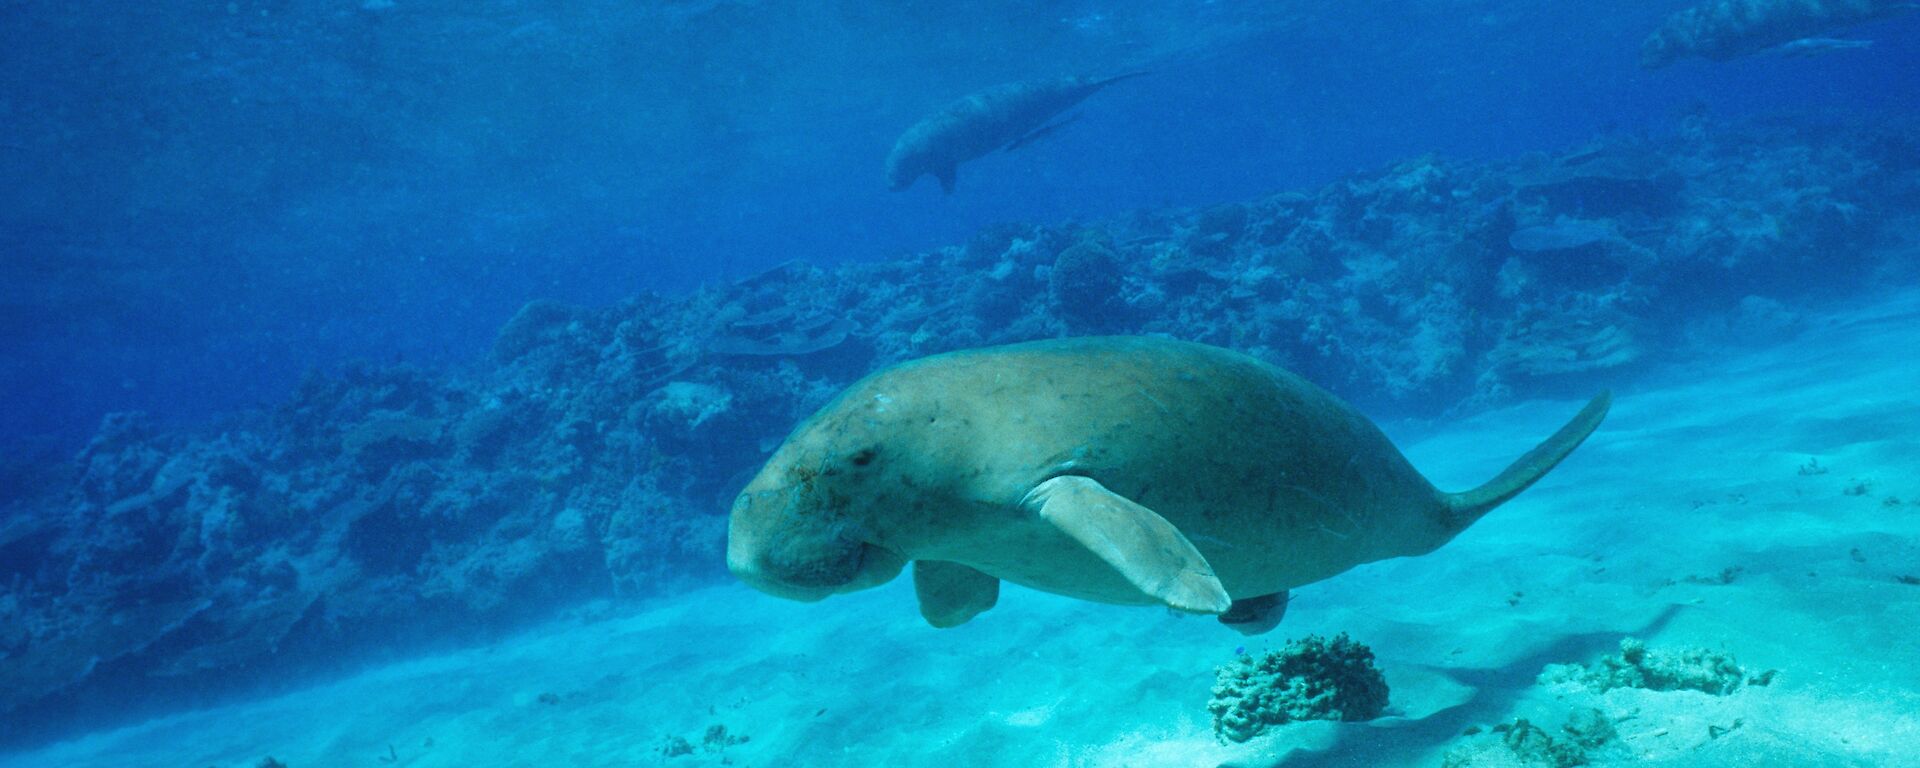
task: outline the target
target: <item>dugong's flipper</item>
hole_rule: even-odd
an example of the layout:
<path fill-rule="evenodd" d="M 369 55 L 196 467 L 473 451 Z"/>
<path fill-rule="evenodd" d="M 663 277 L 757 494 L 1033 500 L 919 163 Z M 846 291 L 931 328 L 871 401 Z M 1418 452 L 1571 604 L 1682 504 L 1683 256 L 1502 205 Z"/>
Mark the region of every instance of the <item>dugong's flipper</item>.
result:
<path fill-rule="evenodd" d="M 960 625 L 995 605 L 999 589 L 999 580 L 970 567 L 952 562 L 932 560 L 919 560 L 914 563 L 913 579 L 921 612 L 928 623 L 937 628 L 946 628 Z"/>
<path fill-rule="evenodd" d="M 1109 490 L 1090 477 L 1064 476 L 1047 480 L 1030 491 L 1022 501 L 1023 507 L 1088 549 L 1148 597 L 1184 612 L 1218 614 L 1228 610 L 1232 602 L 1209 563 L 1176 527 L 1151 510 Z"/>
<path fill-rule="evenodd" d="M 1008 144 L 1003 151 L 1012 152 L 1022 147 L 1048 137 L 1067 125 L 1076 121 L 1082 116 L 1077 113 L 1060 120 L 1036 129 L 1024 135 Z"/>
<path fill-rule="evenodd" d="M 1218 616 L 1218 621 L 1245 635 L 1251 636 L 1263 634 L 1275 628 L 1283 619 L 1290 598 L 1289 591 L 1235 600 L 1228 611 Z"/>

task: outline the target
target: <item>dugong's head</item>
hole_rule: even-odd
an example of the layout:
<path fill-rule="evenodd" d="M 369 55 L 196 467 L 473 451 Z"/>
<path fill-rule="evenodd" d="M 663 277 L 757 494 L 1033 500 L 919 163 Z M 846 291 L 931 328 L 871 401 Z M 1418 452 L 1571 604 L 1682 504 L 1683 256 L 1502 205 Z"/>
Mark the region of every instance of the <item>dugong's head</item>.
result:
<path fill-rule="evenodd" d="M 907 561 L 903 555 L 873 543 L 873 511 L 891 504 L 883 486 L 897 486 L 891 477 L 896 451 L 870 436 L 876 427 L 869 406 L 842 403 L 803 424 L 776 452 L 736 498 L 730 514 L 727 558 L 729 569 L 749 585 L 779 597 L 807 601 L 881 585 L 898 575 Z"/>
<path fill-rule="evenodd" d="M 902 137 L 889 154 L 886 164 L 886 175 L 889 187 L 893 191 L 902 191 L 907 189 L 921 176 L 931 172 L 930 163 L 926 153 L 911 145 L 907 137 Z"/>
<path fill-rule="evenodd" d="M 899 137 L 887 158 L 886 173 L 890 188 L 894 191 L 902 191 L 908 188 L 923 175 L 933 175 L 946 193 L 952 193 L 955 183 L 956 164 L 963 158 L 954 156 L 952 133 L 944 122 L 930 119 L 914 125 Z"/>

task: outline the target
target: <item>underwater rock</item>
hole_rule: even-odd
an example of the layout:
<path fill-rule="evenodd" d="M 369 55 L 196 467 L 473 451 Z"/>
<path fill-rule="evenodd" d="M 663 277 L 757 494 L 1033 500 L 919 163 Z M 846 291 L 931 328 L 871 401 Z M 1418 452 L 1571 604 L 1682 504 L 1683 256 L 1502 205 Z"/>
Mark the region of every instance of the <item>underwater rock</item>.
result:
<path fill-rule="evenodd" d="M 1123 268 L 1115 254 L 1107 247 L 1096 242 L 1083 242 L 1061 251 L 1056 258 L 1048 279 L 1048 288 L 1055 310 L 1070 328 L 1091 329 L 1110 327 L 1116 319 L 1112 316 L 1118 303 L 1123 280 Z"/>
<path fill-rule="evenodd" d="M 1203 258 L 1219 257 L 1231 253 L 1232 247 L 1246 232 L 1250 217 L 1247 206 L 1239 204 L 1224 204 L 1208 208 L 1195 217 L 1191 232 L 1183 239 L 1186 251 Z"/>
<path fill-rule="evenodd" d="M 570 323 L 574 322 L 580 310 L 564 303 L 545 300 L 537 300 L 528 303 L 508 321 L 496 337 L 493 354 L 500 362 L 511 363 L 530 351 L 548 344 L 565 334 Z"/>
<path fill-rule="evenodd" d="M 707 727 L 702 736 L 702 746 L 707 752 L 714 753 L 723 752 L 726 748 L 749 742 L 750 737 L 729 732 L 724 724 L 712 724 Z"/>
<path fill-rule="evenodd" d="M 441 439 L 444 424 L 438 419 L 416 417 L 400 411 L 383 410 L 369 414 L 367 419 L 348 428 L 342 436 L 341 451 L 348 457 L 364 465 L 375 467 L 388 467 L 410 460 L 429 456 Z"/>
<path fill-rule="evenodd" d="M 1372 650 L 1342 634 L 1330 639 L 1313 634 L 1288 644 L 1286 648 L 1256 657 L 1244 655 L 1215 669 L 1217 681 L 1207 710 L 1213 715 L 1215 735 L 1222 742 L 1245 742 L 1265 732 L 1268 728 L 1302 720 L 1364 721 L 1379 717 L 1388 703 L 1388 688 L 1383 675 L 1374 664 Z"/>
<path fill-rule="evenodd" d="M 1727 695 L 1746 685 L 1766 686 L 1776 674 L 1772 671 L 1750 675 L 1729 655 L 1709 650 L 1695 648 L 1676 651 L 1650 650 L 1641 640 L 1623 637 L 1620 654 L 1606 656 L 1593 665 L 1557 665 L 1549 668 L 1542 677 L 1550 682 L 1570 682 L 1601 693 L 1618 688 L 1632 688 L 1659 691 L 1690 690 L 1716 695 Z"/>
<path fill-rule="evenodd" d="M 1585 294 L 1573 294 L 1552 305 L 1527 306 L 1508 322 L 1496 344 L 1485 353 L 1488 373 L 1504 381 L 1547 378 L 1618 368 L 1643 359 L 1642 346 L 1634 331 L 1637 322 L 1614 301 Z"/>
<path fill-rule="evenodd" d="M 1512 184 L 1521 197 L 1539 200 L 1550 210 L 1569 215 L 1588 217 L 1615 217 L 1627 215 L 1660 215 L 1671 211 L 1682 197 L 1687 179 L 1673 169 L 1673 158 L 1650 147 L 1630 145 L 1605 145 L 1559 156 L 1544 164 L 1525 168 L 1512 176 Z"/>
<path fill-rule="evenodd" d="M 1442 760 L 1442 768 L 1570 768 L 1589 764 L 1594 754 L 1617 741 L 1618 734 L 1611 720 L 1599 710 L 1589 708 L 1573 712 L 1555 735 L 1525 718 L 1497 725 L 1469 738 L 1464 744 L 1449 749 Z"/>
<path fill-rule="evenodd" d="M 679 424 L 690 430 L 727 411 L 732 406 L 732 394 L 717 386 L 694 382 L 674 381 L 656 391 L 652 407 L 654 412 Z"/>
<path fill-rule="evenodd" d="M 824 315 L 796 318 L 791 308 L 781 308 L 743 319 L 730 325 L 725 333 L 713 339 L 707 347 L 712 354 L 727 356 L 804 356 L 834 348 L 846 340 L 855 327 L 849 320 Z"/>
<path fill-rule="evenodd" d="M 1573 250 L 1593 245 L 1623 242 L 1614 224 L 1609 221 L 1561 217 L 1550 224 L 1528 227 L 1516 230 L 1508 237 L 1508 245 L 1517 251 L 1532 253 Z"/>
<path fill-rule="evenodd" d="M 659 753 L 668 758 L 692 755 L 695 751 L 693 745 L 684 736 L 672 735 L 666 738 L 659 748 Z"/>

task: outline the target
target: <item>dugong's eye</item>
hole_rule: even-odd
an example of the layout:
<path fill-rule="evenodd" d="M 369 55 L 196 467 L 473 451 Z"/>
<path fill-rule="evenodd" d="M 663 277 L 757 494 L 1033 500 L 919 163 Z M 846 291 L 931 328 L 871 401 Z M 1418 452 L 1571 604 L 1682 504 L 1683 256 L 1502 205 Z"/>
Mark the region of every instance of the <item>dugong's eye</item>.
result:
<path fill-rule="evenodd" d="M 872 463 L 877 453 L 874 448 L 867 448 L 859 451 L 852 455 L 849 460 L 854 466 L 861 467 L 865 467 Z"/>

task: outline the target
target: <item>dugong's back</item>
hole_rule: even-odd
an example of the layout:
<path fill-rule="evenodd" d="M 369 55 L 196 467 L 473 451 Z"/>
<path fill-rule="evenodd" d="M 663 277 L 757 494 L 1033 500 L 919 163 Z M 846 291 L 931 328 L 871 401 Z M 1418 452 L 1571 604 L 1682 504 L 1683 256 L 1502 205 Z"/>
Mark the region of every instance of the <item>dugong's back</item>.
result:
<path fill-rule="evenodd" d="M 1323 390 L 1291 374 L 1242 354 L 1204 345 L 1141 337 L 1107 337 L 1048 341 L 940 356 L 885 372 L 856 390 L 921 401 L 916 412 L 938 400 L 937 410 L 967 419 L 976 477 L 988 478 L 977 491 L 983 503 L 1017 499 L 1027 488 L 1058 475 L 1084 475 L 1158 513 L 1190 538 L 1234 596 L 1266 594 L 1324 578 L 1360 562 L 1425 551 L 1443 542 L 1439 496 L 1372 424 Z"/>

